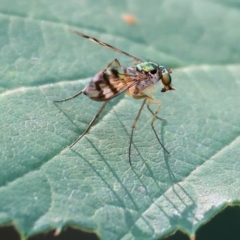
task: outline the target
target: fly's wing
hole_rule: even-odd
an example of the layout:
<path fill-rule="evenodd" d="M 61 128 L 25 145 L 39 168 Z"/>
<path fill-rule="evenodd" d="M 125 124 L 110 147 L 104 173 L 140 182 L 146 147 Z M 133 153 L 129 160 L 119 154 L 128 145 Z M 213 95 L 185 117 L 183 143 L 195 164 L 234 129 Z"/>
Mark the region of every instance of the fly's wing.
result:
<path fill-rule="evenodd" d="M 89 84 L 83 91 L 83 93 L 93 100 L 98 101 L 107 101 L 117 96 L 136 84 L 139 80 L 141 78 L 145 77 L 145 75 L 139 72 L 137 72 L 135 68 L 109 68 L 104 71 L 105 72 L 100 72 L 95 75 Z"/>
<path fill-rule="evenodd" d="M 141 59 L 134 56 L 115 47 L 107 43 L 101 41 L 95 38 L 84 34 L 75 30 L 72 30 L 72 32 L 91 41 L 98 44 L 102 46 L 110 49 L 114 51 L 125 55 L 131 58 L 135 61 L 139 63 L 139 62 L 143 62 L 142 61 Z"/>

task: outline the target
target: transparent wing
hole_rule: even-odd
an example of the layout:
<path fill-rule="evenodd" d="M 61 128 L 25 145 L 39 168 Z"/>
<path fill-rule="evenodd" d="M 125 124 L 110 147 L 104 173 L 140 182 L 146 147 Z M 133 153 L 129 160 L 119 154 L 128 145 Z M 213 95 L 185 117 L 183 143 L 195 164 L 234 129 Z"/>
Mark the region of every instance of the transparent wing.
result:
<path fill-rule="evenodd" d="M 129 70 L 131 68 L 124 68 L 124 74 L 116 70 L 118 69 L 108 69 L 104 72 L 100 72 L 94 76 L 94 77 L 89 84 L 83 91 L 87 96 L 96 101 L 107 101 L 115 97 L 129 89 L 131 87 L 135 85 L 141 80 L 145 79 L 146 75 L 142 73 L 138 72 L 136 72 L 133 68 L 131 73 Z"/>
<path fill-rule="evenodd" d="M 133 59 L 138 62 L 142 62 L 142 60 L 138 58 L 119 49 L 106 43 L 96 39 L 96 38 L 89 36 L 75 30 L 70 30 L 74 33 L 91 41 L 105 47 L 117 52 L 125 55 Z"/>

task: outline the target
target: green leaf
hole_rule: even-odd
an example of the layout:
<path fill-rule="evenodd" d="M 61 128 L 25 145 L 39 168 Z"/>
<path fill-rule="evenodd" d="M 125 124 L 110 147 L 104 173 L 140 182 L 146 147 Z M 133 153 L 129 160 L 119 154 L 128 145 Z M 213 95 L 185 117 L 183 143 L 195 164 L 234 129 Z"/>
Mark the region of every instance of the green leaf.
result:
<path fill-rule="evenodd" d="M 240 88 L 240 56 L 239 12 L 238 3 L 222 1 L 151 1 L 121 1 L 117 3 L 106 0 L 96 4 L 94 0 L 78 1 L 14 1 L 1 0 L 0 5 L 0 44 L 1 48 L 0 69 L 0 130 L 0 221 L 1 225 L 13 222 L 23 238 L 52 229 L 60 230 L 68 225 L 94 232 L 103 239 L 158 239 L 179 229 L 193 236 L 199 226 L 208 221 L 226 205 L 239 201 L 239 182 L 240 116 L 239 112 Z M 159 137 L 171 154 L 166 154 L 158 142 L 151 128 L 152 114 L 144 108 L 135 130 L 131 155 L 132 167 L 128 163 L 129 138 L 134 120 L 142 102 L 124 94 L 111 101 L 89 133 L 71 149 L 67 148 L 84 130 L 101 105 L 82 95 L 73 100 L 57 104 L 52 101 L 68 97 L 83 89 L 94 75 L 116 57 L 125 66 L 131 66 L 130 59 L 92 43 L 71 33 L 69 29 L 77 29 L 141 58 L 151 59 L 169 67 L 173 67 L 173 85 L 177 90 L 161 93 L 159 83 L 153 96 L 163 104 L 159 116 L 167 120 L 156 120 L 154 125 Z M 129 13 L 136 17 L 137 23 L 131 26 L 122 20 L 123 13 Z M 155 109 L 154 103 L 150 108 Z"/>

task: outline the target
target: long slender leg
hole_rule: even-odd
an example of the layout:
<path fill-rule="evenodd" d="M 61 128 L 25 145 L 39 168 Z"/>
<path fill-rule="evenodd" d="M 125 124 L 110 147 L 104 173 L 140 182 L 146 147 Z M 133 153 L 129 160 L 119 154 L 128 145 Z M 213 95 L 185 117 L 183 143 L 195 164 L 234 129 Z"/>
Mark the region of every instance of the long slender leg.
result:
<path fill-rule="evenodd" d="M 155 99 L 150 96 L 146 95 L 145 93 L 141 92 L 141 93 L 137 95 L 133 95 L 134 98 L 137 99 L 146 98 L 147 100 L 147 107 L 149 111 L 153 114 L 153 119 L 152 120 L 151 124 L 152 126 L 156 118 L 163 120 L 164 119 L 159 118 L 157 115 L 161 107 L 161 103 Z M 149 106 L 151 102 L 152 103 L 153 103 L 157 105 L 158 106 L 155 112 L 153 113 L 153 112 L 150 108 Z"/>
<path fill-rule="evenodd" d="M 163 150 L 169 154 L 170 154 L 169 152 L 164 146 L 158 136 L 153 124 L 154 124 L 155 119 L 158 118 L 157 115 L 161 107 L 161 103 L 153 98 L 149 96 L 142 92 L 141 93 L 137 95 L 133 95 L 134 98 L 137 99 L 145 98 L 143 102 L 136 118 L 132 127 L 132 131 L 130 139 L 129 152 L 129 156 L 130 166 L 131 164 L 131 156 L 130 151 L 131 153 L 131 147 L 133 136 L 134 129 L 137 123 L 137 121 L 144 106 L 147 100 L 147 104 L 149 107 L 150 103 L 151 102 L 157 104 L 158 106 L 154 114 L 151 110 L 151 109 L 148 108 L 153 115 L 152 121 L 151 122 L 151 126 L 154 133 L 159 143 L 163 149 Z"/>
<path fill-rule="evenodd" d="M 130 165 L 132 165 L 131 160 L 131 149 L 133 137 L 134 130 L 136 126 L 138 120 L 140 116 L 142 110 L 147 100 L 147 98 L 145 98 L 144 101 L 143 101 L 141 106 L 136 117 L 134 122 L 132 126 L 131 136 L 130 137 L 129 150 L 128 155 L 129 153 L 129 161 Z"/>
<path fill-rule="evenodd" d="M 159 143 L 161 145 L 165 152 L 168 152 L 166 153 L 170 154 L 169 152 L 164 146 L 160 140 L 157 134 L 153 124 L 154 124 L 155 119 L 159 117 L 157 115 L 160 110 L 161 106 L 161 103 L 160 102 L 156 100 L 151 97 L 149 97 L 147 98 L 148 102 L 148 107 L 150 103 L 151 102 L 157 104 L 158 106 L 154 114 L 153 115 L 152 121 L 151 122 L 151 126 Z M 148 109 L 152 112 L 149 107 Z"/>
<path fill-rule="evenodd" d="M 99 116 L 103 110 L 106 105 L 108 101 L 107 101 L 103 103 L 101 107 L 98 111 L 97 113 L 90 122 L 87 128 L 83 133 L 84 134 L 82 134 L 68 147 L 70 148 L 74 146 L 78 141 L 82 139 L 82 137 L 86 135 L 95 121 Z M 119 67 L 121 66 L 118 60 L 116 59 L 113 60 L 102 70 L 103 72 L 108 68 L 113 65 L 114 62 L 118 68 Z M 70 100 L 78 96 L 83 93 L 83 90 L 81 90 L 81 91 L 75 94 L 74 96 L 61 100 L 53 101 L 56 102 L 62 102 Z"/>
<path fill-rule="evenodd" d="M 80 95 L 81 93 L 82 95 L 82 89 L 81 91 L 74 95 L 74 96 L 61 100 L 56 100 L 52 102 L 62 102 L 70 100 Z"/>
<path fill-rule="evenodd" d="M 147 103 L 147 107 L 149 111 L 150 111 L 152 115 L 156 115 L 155 114 L 150 108 L 150 104 L 148 103 Z M 157 116 L 155 117 L 160 120 L 166 120 Z"/>
<path fill-rule="evenodd" d="M 154 99 L 152 97 L 155 91 L 155 87 L 156 89 L 155 85 L 154 87 L 152 87 L 149 95 L 148 98 L 151 97 L 149 98 Z M 147 106 L 148 110 L 153 114 L 151 115 L 155 115 L 155 113 L 151 110 L 150 106 L 150 102 L 148 99 L 147 104 Z M 157 116 L 155 117 L 160 120 L 165 120 Z M 159 104 L 161 103 L 157 101 Z M 156 101 L 155 99 L 154 102 Z"/>
<path fill-rule="evenodd" d="M 165 147 L 159 138 L 153 125 L 151 123 L 151 126 L 153 130 L 153 132 L 154 132 L 157 139 L 159 143 L 162 147 L 165 152 L 169 154 L 171 153 L 165 148 Z"/>
<path fill-rule="evenodd" d="M 157 108 L 154 113 L 153 116 L 151 123 L 152 126 L 154 122 L 157 117 L 158 112 L 159 112 L 161 107 L 161 103 L 158 101 L 150 97 L 148 99 L 148 107 L 150 104 L 150 102 L 155 103 L 157 106 Z"/>
<path fill-rule="evenodd" d="M 103 103 L 101 107 L 98 111 L 97 113 L 90 122 L 87 128 L 77 139 L 78 140 L 76 140 L 68 147 L 70 148 L 74 146 L 79 140 L 81 140 L 84 135 L 86 135 L 95 121 L 99 116 L 103 110 L 106 105 L 108 101 L 107 101 Z"/>
<path fill-rule="evenodd" d="M 104 72 L 106 69 L 113 65 L 114 62 L 118 68 L 119 67 L 121 66 L 121 65 L 117 59 L 112 60 L 109 64 L 108 62 L 107 66 L 102 70 Z"/>

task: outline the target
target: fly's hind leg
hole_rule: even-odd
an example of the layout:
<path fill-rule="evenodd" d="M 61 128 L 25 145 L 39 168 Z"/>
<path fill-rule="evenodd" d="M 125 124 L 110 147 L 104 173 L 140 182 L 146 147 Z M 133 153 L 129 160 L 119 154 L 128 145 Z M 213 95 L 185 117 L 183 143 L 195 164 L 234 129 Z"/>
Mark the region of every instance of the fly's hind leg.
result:
<path fill-rule="evenodd" d="M 87 128 L 77 139 L 78 140 L 76 140 L 68 147 L 70 148 L 72 147 L 87 134 L 91 127 L 94 123 L 95 121 L 99 116 L 105 107 L 108 101 L 105 101 L 102 105 L 100 109 L 99 109 L 97 113 L 90 122 Z M 118 60 L 116 59 L 112 60 L 102 71 L 103 72 L 108 68 L 112 66 L 115 63 L 116 66 L 119 67 L 121 66 Z M 77 96 L 83 92 L 79 92 L 81 93 L 78 93 L 72 97 L 66 100 L 69 100 Z"/>
<path fill-rule="evenodd" d="M 105 101 L 102 105 L 100 109 L 99 109 L 97 113 L 90 122 L 86 130 L 72 143 L 69 147 L 70 148 L 72 147 L 87 134 L 91 127 L 94 123 L 95 121 L 99 116 L 105 107 L 108 101 Z M 108 68 L 112 66 L 114 64 L 117 66 L 115 67 L 119 67 L 121 66 L 118 60 L 116 59 L 112 60 L 102 71 L 103 72 Z M 70 100 L 78 96 L 83 93 L 83 90 L 81 90 L 81 91 L 77 93 L 71 97 L 61 100 L 53 101 L 56 102 L 62 102 Z"/>
<path fill-rule="evenodd" d="M 83 93 L 82 89 L 81 91 L 77 93 L 71 97 L 65 99 L 59 100 L 58 100 L 52 101 L 56 103 L 60 102 L 64 102 L 75 98 L 81 94 Z"/>
<path fill-rule="evenodd" d="M 90 122 L 87 128 L 77 139 L 78 140 L 76 140 L 68 147 L 70 148 L 72 147 L 87 134 L 90 129 L 94 123 L 95 121 L 99 116 L 105 107 L 108 101 L 107 101 L 103 103 L 100 109 L 99 109 L 97 113 Z M 73 97 L 58 101 L 54 101 L 57 102 L 61 102 L 69 100 L 75 97 L 80 94 L 82 93 L 80 93 L 73 96 Z"/>
<path fill-rule="evenodd" d="M 77 139 L 78 140 L 76 140 L 68 147 L 70 148 L 72 147 L 87 134 L 91 127 L 94 123 L 95 121 L 99 116 L 105 107 L 108 101 L 107 101 L 103 103 L 101 107 L 98 111 L 97 113 L 90 122 L 87 128 Z"/>

